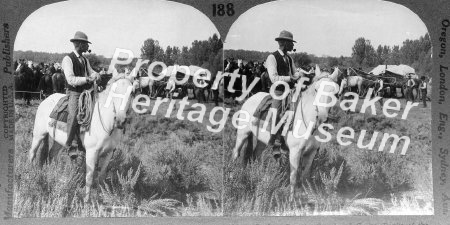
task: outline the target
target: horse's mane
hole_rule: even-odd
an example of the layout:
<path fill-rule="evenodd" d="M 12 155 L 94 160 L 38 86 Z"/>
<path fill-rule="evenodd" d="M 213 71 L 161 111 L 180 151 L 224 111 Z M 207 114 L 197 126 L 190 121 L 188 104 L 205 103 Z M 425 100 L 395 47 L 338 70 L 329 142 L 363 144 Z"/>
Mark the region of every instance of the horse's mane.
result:
<path fill-rule="evenodd" d="M 314 76 L 313 81 L 312 79 L 312 83 L 314 83 L 323 78 L 325 78 L 330 76 L 332 75 L 328 72 L 323 72 L 318 76 Z"/>
<path fill-rule="evenodd" d="M 129 79 L 129 75 L 128 75 L 124 73 L 119 73 L 118 75 L 114 76 L 111 77 L 107 84 L 107 86 L 111 86 L 110 85 L 118 80 L 123 79 Z"/>
<path fill-rule="evenodd" d="M 311 84 L 309 85 L 308 86 L 304 92 L 303 90 L 303 94 L 306 95 L 315 95 L 316 91 L 315 89 L 315 85 L 321 80 L 327 78 L 331 75 L 329 72 L 322 72 L 319 76 L 315 76 L 313 79 Z"/>
<path fill-rule="evenodd" d="M 109 79 L 105 82 L 103 79 L 103 76 L 106 76 L 104 75 L 102 75 L 102 79 L 101 79 L 99 84 L 98 82 L 98 86 L 100 86 L 105 87 L 102 89 L 104 90 L 100 92 L 103 93 L 109 93 L 112 85 L 114 83 L 118 80 L 123 79 L 128 79 L 129 81 L 129 76 L 123 73 L 121 73 L 115 76 L 108 77 L 105 79 Z M 130 81 L 132 84 L 134 83 L 130 80 Z"/>

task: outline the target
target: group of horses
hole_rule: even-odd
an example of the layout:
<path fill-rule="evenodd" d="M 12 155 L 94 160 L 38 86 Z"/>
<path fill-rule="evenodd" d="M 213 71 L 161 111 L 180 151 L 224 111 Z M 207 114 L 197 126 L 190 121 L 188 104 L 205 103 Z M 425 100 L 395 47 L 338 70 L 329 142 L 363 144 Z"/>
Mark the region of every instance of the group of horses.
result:
<path fill-rule="evenodd" d="M 126 122 L 128 110 L 131 106 L 132 99 L 137 92 L 146 87 L 150 89 L 149 94 L 154 93 L 153 89 L 157 86 L 156 81 L 145 75 L 146 71 L 140 71 L 142 74 L 130 72 L 113 76 L 104 90 L 99 93 L 95 101 L 93 109 L 90 130 L 82 132 L 81 136 L 86 152 L 86 194 L 85 201 L 89 200 L 92 186 L 95 179 L 97 184 L 105 179 L 105 171 L 112 155 L 113 150 L 118 144 L 119 136 Z M 298 128 L 298 133 L 303 134 L 309 130 L 308 124 L 314 124 L 311 135 L 306 138 L 296 138 L 290 131 L 285 138 L 289 151 L 291 199 L 293 199 L 296 187 L 302 180 L 307 178 L 314 158 L 320 147 L 320 143 L 313 135 L 328 118 L 331 107 L 320 106 L 313 103 L 319 89 L 332 94 L 337 94 L 342 91 L 343 80 L 347 78 L 346 85 L 350 87 L 354 84 L 362 91 L 364 79 L 359 78 L 353 82 L 349 82 L 348 78 L 351 72 L 349 69 L 343 71 L 335 68 L 333 73 L 322 71 L 317 65 L 310 83 L 298 99 L 294 111 L 294 121 L 301 122 L 306 126 L 298 126 L 294 123 L 294 127 Z M 49 125 L 49 115 L 57 103 L 64 95 L 56 93 L 45 99 L 38 107 L 34 124 L 32 145 L 29 151 L 29 160 L 33 162 L 38 148 L 43 141 L 51 137 L 60 144 L 64 144 L 67 137 L 66 131 L 60 130 Z M 262 152 L 269 139 L 269 133 L 262 131 L 261 121 L 256 119 L 251 121 L 259 121 L 255 123 L 251 123 L 243 129 L 238 129 L 235 146 L 232 151 L 234 160 L 243 155 L 247 155 L 245 151 Z M 259 104 L 269 93 L 257 90 L 247 99 L 242 106 L 241 110 L 247 111 L 249 115 L 253 115 Z M 112 103 L 107 107 L 99 107 L 108 100 L 108 94 L 114 85 L 116 94 L 131 94 L 127 100 L 125 109 L 121 108 L 123 104 L 121 98 L 112 98 Z M 253 71 L 252 77 L 264 77 L 264 71 L 261 64 L 253 68 L 247 67 L 248 71 Z M 332 100 L 324 95 L 318 100 L 323 103 L 328 103 Z M 334 86 L 321 87 L 324 82 L 332 83 Z M 202 91 L 210 89 L 211 83 L 205 88 L 198 88 Z M 100 170 L 99 174 L 94 173 L 99 164 Z M 131 93 L 127 93 L 131 86 Z M 260 90 L 265 87 L 261 84 Z M 249 143 L 256 141 L 254 145 Z M 165 84 L 163 79 L 161 85 Z M 216 80 L 211 77 L 211 81 Z"/>
<path fill-rule="evenodd" d="M 407 86 L 408 79 L 406 76 L 388 72 L 378 75 L 374 75 L 367 73 L 355 68 L 350 67 L 346 69 L 345 76 L 340 78 L 340 90 L 339 95 L 342 96 L 343 92 L 347 91 L 351 91 L 359 94 L 360 97 L 364 97 L 366 95 L 369 88 L 373 88 L 374 90 L 373 95 L 377 94 L 381 97 L 386 98 L 403 98 L 407 97 L 408 101 L 414 101 L 417 99 L 421 98 L 421 93 L 419 89 L 419 86 L 423 81 L 415 77 L 411 77 L 414 81 L 414 85 L 408 89 Z M 380 80 L 383 81 L 383 86 L 380 92 L 376 93 L 380 86 Z M 411 93 L 405 93 L 405 90 L 409 90 L 410 89 Z M 398 90 L 400 90 L 400 96 L 398 96 Z M 410 98 L 408 98 L 408 94 L 409 94 Z M 414 95 L 413 93 L 417 93 Z"/>
<path fill-rule="evenodd" d="M 211 100 L 218 106 L 220 100 L 219 93 L 219 89 L 213 89 L 212 85 L 217 74 L 211 74 L 211 78 L 205 81 L 199 80 L 200 83 L 205 82 L 206 86 L 204 87 L 200 87 L 194 84 L 193 77 L 194 73 L 204 68 L 193 65 L 189 66 L 189 75 L 185 74 L 184 69 L 178 69 L 173 66 L 169 66 L 158 73 L 152 72 L 152 76 L 157 78 L 156 80 L 150 77 L 147 70 L 142 67 L 137 73 L 126 68 L 123 72 L 128 75 L 132 74 L 138 85 L 138 90 L 140 93 L 147 94 L 150 98 L 167 97 L 167 90 L 169 83 L 169 79 L 175 79 L 181 82 L 187 76 L 189 76 L 187 80 L 182 84 L 175 84 L 175 92 L 177 93 L 176 97 L 181 98 L 189 96 L 189 90 L 192 90 L 193 99 L 196 99 L 200 103 L 206 103 Z M 177 70 L 174 77 L 171 76 L 173 70 Z M 205 73 L 200 73 L 200 77 L 206 75 L 206 71 Z M 164 76 L 163 78 L 159 79 L 160 76 Z"/>
<path fill-rule="evenodd" d="M 18 99 L 24 99 L 29 106 L 32 97 L 36 98 L 37 94 L 41 95 L 44 98 L 54 93 L 65 93 L 66 84 L 66 80 L 64 75 L 60 67 L 56 64 L 45 65 L 44 63 L 40 63 L 36 65 L 31 62 L 27 62 L 26 60 L 19 60 L 15 65 L 15 70 L 14 74 L 16 97 Z"/>
<path fill-rule="evenodd" d="M 405 76 L 392 73 L 384 73 L 377 76 L 367 73 L 359 69 L 351 67 L 339 68 L 339 76 L 337 77 L 337 81 L 340 86 L 340 89 L 338 93 L 339 96 L 343 96 L 348 91 L 358 93 L 361 98 L 366 95 L 369 88 L 373 88 L 375 93 L 378 89 L 380 84 L 378 80 L 383 80 L 383 91 L 379 93 L 380 97 L 391 98 L 404 98 L 407 87 L 407 79 Z M 270 88 L 270 80 L 266 69 L 263 62 L 254 62 L 250 61 L 244 65 L 241 59 L 236 61 L 232 58 L 231 58 L 224 61 L 224 72 L 237 73 L 246 76 L 248 86 L 255 78 L 259 78 L 260 80 L 248 95 L 250 96 L 259 92 L 268 92 Z M 233 85 L 235 92 L 231 93 L 225 89 L 225 98 L 234 98 L 239 96 L 242 92 L 242 79 L 238 77 Z M 411 90 L 417 94 L 411 94 L 412 98 L 408 100 L 414 101 L 422 96 L 419 87 L 419 86 L 422 81 L 417 78 L 413 78 L 415 85 L 411 87 Z M 224 78 L 225 87 L 227 87 L 231 79 L 229 76 Z M 300 68 L 305 71 L 310 71 L 312 67 L 308 66 Z M 331 72 L 332 68 L 328 70 L 323 68 L 323 72 Z M 400 90 L 400 96 L 396 93 Z"/>
<path fill-rule="evenodd" d="M 260 80 L 250 92 L 249 94 L 250 96 L 259 92 L 264 91 L 268 91 L 270 87 L 268 76 L 264 76 L 265 72 L 267 71 L 262 62 L 254 61 L 256 62 L 250 61 L 244 65 L 242 60 L 235 61 L 233 58 L 231 58 L 224 60 L 224 72 L 231 73 L 237 73 L 246 76 L 246 81 L 247 85 L 251 84 L 255 78 L 259 78 Z M 233 92 L 229 92 L 227 87 L 231 81 L 231 77 L 227 76 L 224 79 L 224 98 L 232 98 L 234 99 L 242 94 L 242 78 L 240 77 L 236 78 L 236 79 L 232 86 L 235 91 Z"/>

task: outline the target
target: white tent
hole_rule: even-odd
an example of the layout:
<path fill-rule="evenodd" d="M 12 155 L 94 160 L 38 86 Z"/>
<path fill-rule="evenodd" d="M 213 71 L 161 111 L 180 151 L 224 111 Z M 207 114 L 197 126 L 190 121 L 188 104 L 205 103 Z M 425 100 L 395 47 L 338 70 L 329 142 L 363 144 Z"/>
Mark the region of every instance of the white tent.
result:
<path fill-rule="evenodd" d="M 400 64 L 402 65 L 399 65 L 390 69 L 388 69 L 388 71 L 405 76 L 409 74 L 415 74 L 415 72 L 414 68 L 411 67 L 406 65 Z"/>
<path fill-rule="evenodd" d="M 400 64 L 402 65 L 380 65 L 376 67 L 369 72 L 371 74 L 375 75 L 379 75 L 386 72 L 387 71 L 397 74 L 405 76 L 409 74 L 411 74 L 415 75 L 415 71 L 414 68 L 410 67 L 411 66 Z"/>
<path fill-rule="evenodd" d="M 387 67 L 387 69 L 389 69 L 393 67 L 396 67 L 396 65 L 379 65 L 373 69 L 369 72 L 369 74 L 378 75 L 385 73 Z"/>

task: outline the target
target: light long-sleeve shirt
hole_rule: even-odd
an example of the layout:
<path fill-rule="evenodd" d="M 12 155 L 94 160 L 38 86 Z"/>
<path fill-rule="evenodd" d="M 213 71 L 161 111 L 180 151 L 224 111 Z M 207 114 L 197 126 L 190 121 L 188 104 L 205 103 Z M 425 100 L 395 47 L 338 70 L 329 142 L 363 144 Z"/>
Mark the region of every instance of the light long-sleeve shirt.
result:
<path fill-rule="evenodd" d="M 73 51 L 80 61 L 80 63 L 85 64 L 81 62 L 82 58 L 86 64 L 87 69 L 83 77 L 79 77 L 75 76 L 73 69 L 73 63 L 70 57 L 66 56 L 63 58 L 62 65 L 64 72 L 68 85 L 70 85 L 74 87 L 83 85 L 87 83 L 86 79 L 88 76 L 93 77 L 98 76 L 98 75 L 91 67 L 89 62 L 84 56 L 80 55 L 75 50 Z"/>
<path fill-rule="evenodd" d="M 278 74 L 277 67 L 277 62 L 275 56 L 272 54 L 270 54 L 265 62 L 265 66 L 267 69 L 268 74 L 271 81 L 273 83 L 277 81 L 282 81 L 289 82 L 291 79 L 292 72 L 290 70 L 289 74 Z M 303 73 L 301 71 L 297 71 L 293 62 L 293 59 L 289 56 L 291 64 L 291 69 L 296 73 L 293 75 L 295 78 L 299 78 Z M 284 57 L 284 52 L 279 49 L 278 48 L 278 52 Z"/>
<path fill-rule="evenodd" d="M 176 85 L 174 80 L 170 78 L 169 77 L 168 83 L 167 81 L 166 87 L 165 89 L 170 91 L 168 92 L 173 92 L 175 89 Z"/>
<path fill-rule="evenodd" d="M 378 81 L 380 86 L 379 87 L 377 91 L 379 92 L 380 91 L 383 89 L 384 84 L 383 80 L 379 79 L 381 80 Z"/>
<path fill-rule="evenodd" d="M 407 82 L 407 86 L 410 87 L 416 86 L 415 85 L 415 83 L 413 79 L 409 79 Z"/>
<path fill-rule="evenodd" d="M 427 89 L 427 82 L 423 80 L 421 83 L 420 88 L 421 89 Z"/>

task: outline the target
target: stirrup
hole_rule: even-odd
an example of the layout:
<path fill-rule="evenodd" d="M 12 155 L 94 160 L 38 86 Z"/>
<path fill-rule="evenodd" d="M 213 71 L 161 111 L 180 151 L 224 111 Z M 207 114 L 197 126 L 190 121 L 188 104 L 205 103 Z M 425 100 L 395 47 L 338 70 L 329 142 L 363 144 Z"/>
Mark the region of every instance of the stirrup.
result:
<path fill-rule="evenodd" d="M 78 157 L 78 152 L 76 147 L 72 146 L 68 147 L 65 147 L 67 151 L 67 153 L 71 159 L 76 159 L 74 158 Z"/>
<path fill-rule="evenodd" d="M 273 157 L 277 159 L 278 158 L 282 155 L 281 154 L 280 147 L 276 147 L 272 144 L 268 144 L 270 145 L 267 145 L 265 150 L 269 152 Z"/>
<path fill-rule="evenodd" d="M 74 146 L 70 146 L 67 150 L 69 157 L 73 160 L 79 157 L 79 156 L 84 157 L 86 153 L 84 152 L 86 151 L 82 151 L 77 148 L 79 147 Z"/>

